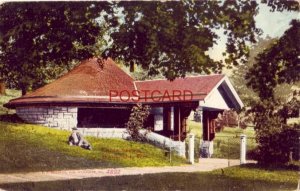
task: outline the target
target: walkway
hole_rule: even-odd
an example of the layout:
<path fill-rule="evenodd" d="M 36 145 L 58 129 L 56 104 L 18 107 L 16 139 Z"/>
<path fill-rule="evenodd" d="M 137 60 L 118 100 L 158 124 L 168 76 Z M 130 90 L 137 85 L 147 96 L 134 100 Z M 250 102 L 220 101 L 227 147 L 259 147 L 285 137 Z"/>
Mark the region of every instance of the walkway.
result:
<path fill-rule="evenodd" d="M 54 171 L 40 172 L 18 173 L 8 174 L 0 174 L 0 184 L 11 183 L 31 182 L 52 181 L 61 180 L 78 179 L 98 177 L 119 176 L 129 175 L 150 174 L 156 173 L 175 172 L 190 172 L 211 171 L 217 169 L 224 168 L 228 167 L 228 159 L 200 159 L 200 162 L 192 165 L 177 166 L 159 167 L 131 167 L 121 168 L 99 169 L 93 169 L 71 170 Z M 229 160 L 230 166 L 234 166 L 239 165 L 239 160 Z"/>

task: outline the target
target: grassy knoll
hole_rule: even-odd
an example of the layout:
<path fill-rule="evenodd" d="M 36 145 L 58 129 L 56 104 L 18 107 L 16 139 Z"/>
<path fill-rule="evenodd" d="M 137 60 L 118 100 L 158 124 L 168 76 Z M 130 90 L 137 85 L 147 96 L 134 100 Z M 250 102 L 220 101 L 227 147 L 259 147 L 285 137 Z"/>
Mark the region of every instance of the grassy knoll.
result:
<path fill-rule="evenodd" d="M 213 157 L 216 158 L 223 158 L 238 159 L 240 154 L 240 135 L 242 134 L 246 134 L 248 138 L 247 141 L 247 149 L 248 159 L 252 159 L 250 154 L 251 152 L 256 146 L 257 145 L 254 138 L 255 136 L 255 132 L 253 128 L 254 127 L 247 127 L 246 129 L 234 128 L 225 127 L 223 131 L 219 132 L 216 133 L 216 136 L 214 140 L 214 152 Z M 188 122 L 189 130 L 190 132 L 195 134 L 196 138 L 197 141 L 195 146 L 196 150 L 195 149 L 196 155 L 200 156 L 199 155 L 199 144 L 201 139 L 202 141 L 202 127 L 200 122 L 190 121 Z"/>
<path fill-rule="evenodd" d="M 10 99 L 13 99 L 18 97 L 21 96 L 21 92 L 19 90 L 7 89 L 6 90 L 6 94 L 4 95 L 0 95 L 0 115 L 5 114 L 9 114 L 14 113 L 14 110 L 10 110 L 4 107 L 3 108 L 3 104 L 7 103 Z"/>
<path fill-rule="evenodd" d="M 217 170 L 210 172 L 186 173 L 166 173 L 113 177 L 95 178 L 91 178 L 79 180 L 47 182 L 0 185 L 1 188 L 15 190 L 93 190 L 181 190 L 214 191 L 239 191 L 241 190 L 246 191 L 261 190 L 259 191 L 274 190 L 295 190 L 297 186 L 297 182 L 298 178 L 297 171 L 289 169 L 265 169 L 261 168 L 256 165 L 245 165 L 245 166 L 225 168 L 223 172 L 221 170 Z"/>
<path fill-rule="evenodd" d="M 169 158 L 165 156 L 162 150 L 151 145 L 116 139 L 100 139 L 92 137 L 87 137 L 87 140 L 94 146 L 92 151 L 81 149 L 83 148 L 69 146 L 66 141 L 70 133 L 67 131 L 57 130 L 35 125 L 25 124 L 19 124 L 0 122 L 0 153 L 0 172 L 13 172 L 34 171 L 51 170 L 88 168 L 97 167 L 110 167 L 133 166 L 154 166 L 177 165 L 185 163 L 185 159 L 175 156 L 173 157 L 172 164 L 169 163 Z"/>

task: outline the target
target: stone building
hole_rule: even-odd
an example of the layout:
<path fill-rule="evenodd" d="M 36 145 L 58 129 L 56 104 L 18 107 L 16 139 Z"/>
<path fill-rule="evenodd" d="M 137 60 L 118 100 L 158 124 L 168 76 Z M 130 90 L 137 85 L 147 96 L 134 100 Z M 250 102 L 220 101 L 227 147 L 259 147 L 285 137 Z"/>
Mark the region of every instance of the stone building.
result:
<path fill-rule="evenodd" d="M 219 113 L 226 109 L 239 109 L 244 106 L 229 80 L 225 75 L 206 75 L 182 78 L 170 81 L 164 79 L 158 80 L 135 81 L 126 73 L 115 64 L 113 60 L 109 59 L 105 60 L 93 58 L 84 61 L 68 73 L 49 84 L 19 98 L 11 100 L 4 106 L 15 109 L 18 116 L 28 123 L 40 124 L 48 127 L 69 130 L 73 127 L 77 127 L 86 135 L 90 135 L 100 137 L 113 137 L 126 138 L 125 124 L 128 120 L 132 106 L 138 103 L 150 105 L 152 109 L 148 121 L 149 124 L 152 128 L 152 132 L 147 135 L 149 139 L 158 144 L 168 147 L 175 145 L 175 149 L 180 155 L 184 155 L 184 151 L 185 147 L 184 143 L 187 132 L 187 119 L 191 112 L 200 106 L 203 113 L 203 140 L 212 141 L 215 133 L 213 121 Z"/>

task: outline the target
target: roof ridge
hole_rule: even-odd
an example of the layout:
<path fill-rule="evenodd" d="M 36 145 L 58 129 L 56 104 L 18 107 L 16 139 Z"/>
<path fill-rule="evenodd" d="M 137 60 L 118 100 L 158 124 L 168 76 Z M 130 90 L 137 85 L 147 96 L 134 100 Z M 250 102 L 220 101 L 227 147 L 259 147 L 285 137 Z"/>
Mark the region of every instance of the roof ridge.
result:
<path fill-rule="evenodd" d="M 221 76 L 225 77 L 227 75 L 223 74 L 204 74 L 206 75 L 191 76 L 189 76 L 177 78 L 174 80 L 179 79 L 191 78 L 202 77 L 208 77 L 217 76 Z M 148 80 L 136 80 L 133 82 L 138 82 L 153 81 L 160 81 L 158 80 L 165 81 L 171 81 L 167 79 L 150 79 Z"/>

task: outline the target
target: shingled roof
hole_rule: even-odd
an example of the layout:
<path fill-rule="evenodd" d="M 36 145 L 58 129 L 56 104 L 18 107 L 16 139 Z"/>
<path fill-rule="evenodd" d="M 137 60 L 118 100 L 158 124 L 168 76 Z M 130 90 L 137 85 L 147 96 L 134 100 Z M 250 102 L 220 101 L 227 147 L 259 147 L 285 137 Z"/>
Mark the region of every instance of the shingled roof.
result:
<path fill-rule="evenodd" d="M 108 101 L 109 95 L 109 91 L 112 90 L 121 91 L 125 89 L 131 92 L 136 89 L 135 88 L 133 79 L 115 64 L 115 62 L 111 59 L 103 60 L 102 64 L 98 62 L 97 58 L 92 58 L 82 62 L 72 70 L 66 74 L 51 83 L 40 88 L 19 98 L 12 100 L 4 106 L 9 107 L 14 107 L 18 105 L 36 104 L 45 103 L 55 103 L 86 102 L 91 103 L 104 101 L 104 102 Z"/>
<path fill-rule="evenodd" d="M 226 80 L 227 77 L 223 75 L 205 75 L 192 77 L 180 78 L 173 81 L 165 80 L 166 79 L 158 80 L 134 81 L 128 74 L 118 67 L 112 59 L 103 60 L 103 62 L 99 63 L 97 58 L 93 58 L 84 61 L 68 73 L 49 84 L 19 98 L 11 100 L 9 103 L 5 104 L 6 107 L 13 108 L 30 105 L 53 105 L 51 106 L 69 104 L 93 104 L 93 106 L 100 104 L 135 104 L 137 101 L 133 101 L 129 99 L 124 103 L 124 98 L 122 101 L 122 97 L 110 97 L 111 91 L 119 92 L 126 91 L 126 96 L 134 97 L 138 94 L 140 99 L 138 101 L 144 103 L 156 103 L 151 94 L 146 95 L 146 91 L 151 92 L 155 91 L 155 96 L 163 98 L 166 97 L 165 92 L 172 93 L 188 91 L 192 93 L 192 101 L 204 100 L 214 88 Z M 181 95 L 172 100 L 166 99 L 161 99 L 160 102 L 176 102 L 181 101 L 185 98 Z M 151 97 L 152 99 L 146 99 Z"/>
<path fill-rule="evenodd" d="M 167 91 L 171 93 L 172 92 L 179 92 L 183 93 L 184 91 L 188 91 L 192 92 L 193 96 L 193 100 L 203 100 L 207 95 L 225 76 L 223 75 L 200 75 L 202 76 L 197 76 L 182 78 L 175 79 L 174 81 L 164 80 L 166 79 L 153 80 L 139 81 L 135 81 L 136 86 L 138 90 L 140 90 L 141 94 L 139 95 L 142 97 L 147 97 L 147 95 L 145 95 L 145 91 L 141 91 L 141 90 L 156 91 L 156 95 L 159 96 L 159 95 L 163 96 L 163 93 Z M 183 97 L 182 100 L 184 99 Z"/>

